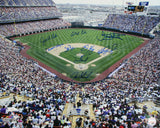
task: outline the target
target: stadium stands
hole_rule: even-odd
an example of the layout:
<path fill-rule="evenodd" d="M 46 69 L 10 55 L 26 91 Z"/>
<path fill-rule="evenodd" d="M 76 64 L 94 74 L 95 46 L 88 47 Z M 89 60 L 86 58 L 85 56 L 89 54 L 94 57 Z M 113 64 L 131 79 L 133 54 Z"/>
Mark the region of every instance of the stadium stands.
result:
<path fill-rule="evenodd" d="M 34 32 L 40 32 L 45 30 L 49 30 L 57 28 L 61 28 L 65 27 L 70 26 L 70 24 L 61 19 L 62 15 L 57 9 L 54 2 L 51 1 L 53 0 L 47 0 L 41 1 L 43 0 L 37 0 L 36 2 L 28 0 L 26 1 L 13 0 L 10 0 L 6 1 L 1 1 L 0 6 L 0 30 L 1 30 L 0 34 L 5 36 L 9 36 L 27 34 Z"/>
<path fill-rule="evenodd" d="M 140 110 L 134 105 L 127 104 L 135 100 L 141 102 L 149 100 L 153 100 L 153 94 L 154 90 L 149 88 L 154 87 L 154 84 L 158 78 L 156 74 L 158 74 L 160 70 L 156 70 L 158 62 L 151 67 L 151 62 L 149 59 L 154 60 L 154 62 L 157 62 L 159 59 L 155 52 L 159 50 L 160 39 L 156 39 L 151 41 L 138 53 L 134 55 L 134 57 L 129 60 L 126 67 L 125 67 L 119 72 L 114 76 L 114 79 L 106 79 L 103 81 L 96 82 L 94 86 L 90 84 L 86 84 L 84 87 L 84 91 L 81 90 L 81 86 L 76 84 L 72 83 L 72 85 L 67 82 L 65 82 L 58 78 L 54 78 L 45 72 L 38 68 L 32 60 L 28 60 L 22 56 L 19 52 L 19 47 L 3 39 L 0 39 L 1 54 L 0 63 L 1 61 L 1 66 L 0 70 L 1 74 L 1 80 L 0 82 L 1 86 L 0 90 L 8 95 L 15 94 L 32 98 L 32 100 L 22 101 L 17 101 L 17 99 L 14 95 L 13 101 L 8 102 L 5 105 L 6 110 L 11 107 L 18 109 L 16 112 L 10 112 L 0 113 L 3 115 L 2 124 L 15 125 L 21 126 L 22 124 L 28 126 L 28 125 L 37 126 L 37 127 L 41 125 L 46 126 L 48 121 L 50 125 L 54 125 L 53 120 L 55 120 L 57 115 L 59 120 L 69 122 L 64 125 L 71 125 L 67 118 L 68 115 L 65 115 L 65 118 L 61 118 L 64 107 L 66 103 L 75 103 L 75 96 L 79 94 L 82 99 L 83 104 L 93 104 L 95 113 L 97 118 L 95 125 L 100 128 L 104 125 L 118 126 L 123 125 L 127 126 L 129 121 L 132 120 L 136 122 L 140 122 L 141 126 L 144 123 L 142 117 L 145 118 L 147 117 L 143 114 L 147 114 L 145 108 L 141 109 L 140 112 L 135 115 L 135 112 Z M 141 80 L 137 73 L 143 71 L 140 69 L 144 69 L 148 67 L 147 69 L 148 77 Z M 4 119 L 9 118 L 4 115 L 7 114 L 13 117 L 7 121 Z M 130 63 L 135 59 L 139 60 L 134 62 L 135 67 Z M 89 121 L 89 125 L 92 125 L 91 120 L 87 118 L 84 120 Z M 128 71 L 128 74 L 132 73 L 130 77 L 124 72 Z M 16 122 L 16 120 L 23 120 L 20 122 Z M 147 51 L 143 50 L 147 48 Z M 71 110 L 75 108 L 69 108 Z M 110 121 L 114 119 L 114 122 Z M 145 122 L 146 126 L 148 124 Z M 128 66 L 132 65 L 132 67 Z M 32 121 L 28 120 L 32 119 Z"/>
<path fill-rule="evenodd" d="M 34 0 L 36 1 L 28 0 L 1 0 L 0 3 L 1 6 L 55 6 L 55 3 L 51 0 Z"/>
<path fill-rule="evenodd" d="M 89 114 L 90 110 L 86 113 L 81 113 L 78 116 L 82 115 L 82 124 L 85 128 L 92 127 L 100 128 L 111 127 L 152 127 L 153 122 L 150 124 L 148 117 L 153 118 L 156 120 L 154 125 L 158 128 L 160 124 L 159 118 L 160 113 L 155 114 L 148 112 L 145 105 L 141 108 L 137 107 L 137 105 L 130 103 L 137 101 L 141 103 L 145 101 L 153 101 L 159 98 L 159 91 L 155 90 L 154 89 L 159 78 L 160 70 L 159 71 L 160 66 L 159 62 L 160 58 L 160 38 L 156 38 L 150 41 L 146 46 L 126 61 L 125 66 L 114 74 L 112 78 L 107 78 L 102 81 L 90 84 L 86 84 L 82 87 L 80 84 L 64 81 L 58 77 L 54 77 L 36 66 L 37 63 L 24 57 L 20 54 L 21 46 L 18 46 L 4 38 L 0 37 L 0 100 L 4 102 L 0 102 L 1 109 L 0 110 L 0 127 L 7 128 L 7 127 L 16 128 L 24 127 L 28 128 L 32 127 L 34 128 L 47 127 L 51 128 L 61 126 L 65 128 L 70 128 L 74 122 L 69 121 L 69 116 L 72 116 L 72 111 L 77 108 L 76 103 L 79 98 L 82 104 L 79 108 L 84 109 L 90 105 L 92 110 L 95 114 L 96 120 L 93 120 Z M 33 1 L 29 0 L 1 0 L 0 2 L 1 8 L 0 17 L 0 21 L 4 21 L 0 26 L 0 34 L 6 36 L 30 33 L 30 32 L 48 30 L 67 26 L 71 25 L 60 18 L 55 18 L 55 16 L 59 16 L 54 3 L 52 0 L 37 0 Z M 121 30 L 134 31 L 143 33 L 147 33 L 158 23 L 160 18 L 152 17 L 110 14 L 104 24 L 105 27 L 117 28 Z M 18 19 L 17 22 L 8 24 L 8 21 L 16 21 L 14 18 Z M 67 114 L 63 112 L 68 104 Z M 33 19 L 35 20 L 26 22 L 26 19 Z M 54 11 L 53 15 L 49 12 Z M 18 10 L 18 14 L 14 13 Z M 18 97 L 22 97 L 21 101 Z M 48 16 L 46 20 L 46 15 Z"/>
<path fill-rule="evenodd" d="M 0 30 L 1 30 L 0 34 L 4 35 L 5 36 L 9 36 L 23 34 L 27 34 L 25 33 L 29 34 L 31 32 L 35 32 L 35 31 L 37 32 L 45 30 L 56 29 L 54 28 L 59 28 L 63 27 L 62 28 L 66 26 L 70 26 L 70 24 L 61 19 L 52 19 L 50 20 L 35 21 L 33 22 L 27 22 L 12 24 L 8 24 L 0 25 Z"/>
<path fill-rule="evenodd" d="M 124 68 L 120 70 L 115 74 L 114 78 L 121 80 L 124 80 L 130 82 L 137 82 L 137 79 L 139 83 L 150 84 L 154 82 L 157 82 L 158 84 L 158 77 L 159 71 L 157 69 L 159 68 L 159 64 L 158 59 L 159 61 L 160 57 L 158 53 L 160 52 L 159 40 L 152 40 L 147 46 L 143 48 L 138 52 L 137 51 L 136 55 L 131 57 L 127 62 Z M 147 62 L 148 64 L 145 63 Z M 132 75 L 135 74 L 137 75 Z M 153 52 L 150 52 L 151 51 Z"/>
<path fill-rule="evenodd" d="M 145 15 L 141 16 L 133 15 L 115 14 L 109 14 L 105 21 L 104 25 L 103 26 L 107 28 L 111 28 L 118 29 L 121 31 L 136 32 L 138 33 L 147 34 L 160 22 L 160 18 L 159 17 L 143 16 Z"/>
<path fill-rule="evenodd" d="M 62 17 L 62 14 L 61 13 L 57 11 L 56 7 L 43 7 L 39 6 L 41 7 L 0 7 L 1 12 L 0 17 L 0 23 L 10 23 L 26 21 L 37 20 L 44 19 L 48 19 Z"/>
<path fill-rule="evenodd" d="M 43 19 L 54 18 L 62 17 L 62 15 L 57 9 L 54 2 L 51 0 L 43 0 L 45 1 L 39 0 L 34 1 L 26 0 L 28 1 L 21 0 L 23 1 L 17 0 L 8 0 L 6 1 L 1 1 L 0 4 L 0 23 L 10 23 L 26 21 L 37 20 Z"/>

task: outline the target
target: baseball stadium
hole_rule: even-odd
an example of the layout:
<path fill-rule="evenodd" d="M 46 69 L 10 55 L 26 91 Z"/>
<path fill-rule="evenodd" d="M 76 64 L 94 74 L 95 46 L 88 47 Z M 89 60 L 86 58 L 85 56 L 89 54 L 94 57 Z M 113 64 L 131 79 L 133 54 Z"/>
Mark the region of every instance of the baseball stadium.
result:
<path fill-rule="evenodd" d="M 131 2 L 123 0 L 120 6 L 113 0 L 112 5 L 67 4 L 58 4 L 53 0 L 0 0 L 0 81 L 0 127 L 5 128 L 156 128 L 160 127 L 160 45 L 160 10 L 158 5 L 152 7 L 152 1 L 147 1 L 131 0 Z"/>

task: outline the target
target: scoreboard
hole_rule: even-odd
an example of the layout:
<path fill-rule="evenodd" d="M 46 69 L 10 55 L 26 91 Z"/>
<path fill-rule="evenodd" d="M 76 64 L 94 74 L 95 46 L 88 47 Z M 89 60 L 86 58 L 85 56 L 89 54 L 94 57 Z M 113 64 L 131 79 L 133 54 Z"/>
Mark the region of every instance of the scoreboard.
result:
<path fill-rule="evenodd" d="M 144 6 L 134 6 L 130 5 L 132 6 L 128 6 L 128 11 L 139 12 L 143 12 L 144 8 Z"/>
<path fill-rule="evenodd" d="M 148 6 L 149 4 L 149 2 L 139 2 L 139 6 Z"/>

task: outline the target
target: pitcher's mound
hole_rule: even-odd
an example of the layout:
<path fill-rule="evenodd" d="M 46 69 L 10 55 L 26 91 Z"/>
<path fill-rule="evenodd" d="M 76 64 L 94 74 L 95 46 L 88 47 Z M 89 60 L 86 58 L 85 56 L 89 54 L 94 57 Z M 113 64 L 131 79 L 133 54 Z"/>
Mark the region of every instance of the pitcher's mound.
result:
<path fill-rule="evenodd" d="M 83 56 L 83 54 L 82 53 L 78 53 L 78 54 L 75 55 L 79 57 Z"/>
<path fill-rule="evenodd" d="M 75 64 L 74 67 L 75 68 L 78 70 L 84 70 L 88 69 L 88 65 L 84 64 Z"/>

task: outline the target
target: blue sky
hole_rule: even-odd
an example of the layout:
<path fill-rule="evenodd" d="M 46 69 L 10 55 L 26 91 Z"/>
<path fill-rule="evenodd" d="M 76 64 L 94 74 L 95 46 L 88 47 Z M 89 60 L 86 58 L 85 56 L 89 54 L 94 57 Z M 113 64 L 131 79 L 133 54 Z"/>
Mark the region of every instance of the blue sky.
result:
<path fill-rule="evenodd" d="M 137 5 L 140 1 L 149 1 L 150 4 L 148 5 L 159 5 L 160 7 L 160 0 L 52 0 L 57 4 L 62 4 L 66 3 L 73 4 L 89 4 L 104 5 L 123 5 L 127 2 L 132 2 Z"/>

